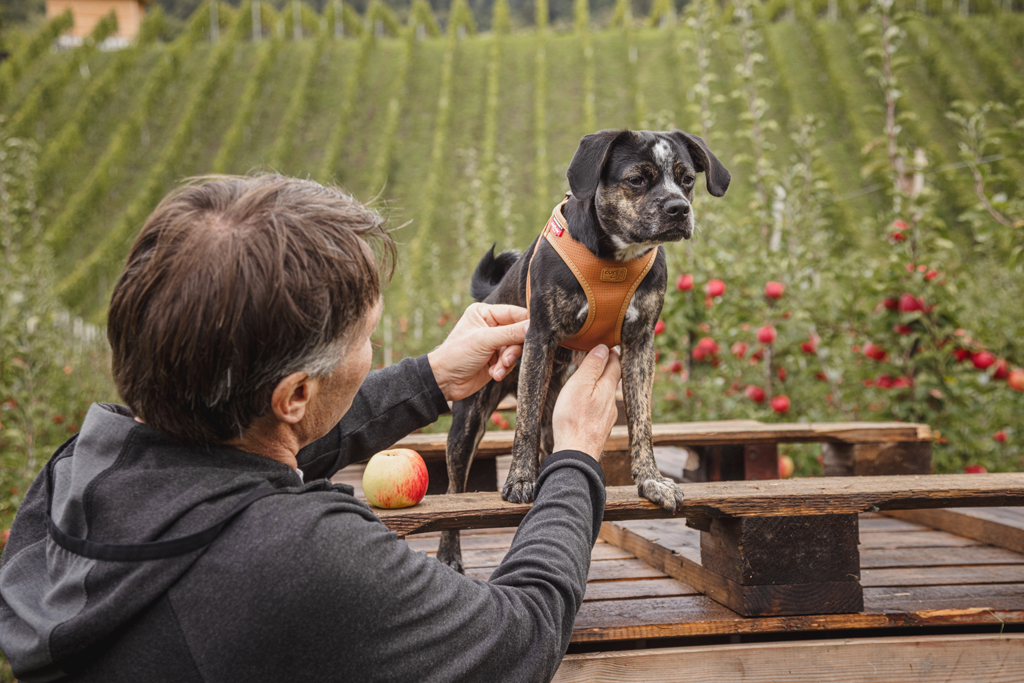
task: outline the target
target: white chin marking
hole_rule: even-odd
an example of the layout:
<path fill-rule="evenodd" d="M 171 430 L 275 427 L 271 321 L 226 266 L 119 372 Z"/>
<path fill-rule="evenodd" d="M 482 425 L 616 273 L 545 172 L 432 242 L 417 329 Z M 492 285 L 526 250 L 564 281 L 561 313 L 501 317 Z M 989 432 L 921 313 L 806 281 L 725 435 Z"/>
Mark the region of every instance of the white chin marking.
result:
<path fill-rule="evenodd" d="M 577 319 L 583 321 L 585 320 L 588 314 L 589 310 L 589 303 L 585 303 L 580 310 L 577 315 Z"/>
<path fill-rule="evenodd" d="M 635 321 L 639 316 L 639 312 L 635 304 L 636 294 L 634 293 L 626 312 L 625 321 L 631 323 Z"/>
<path fill-rule="evenodd" d="M 628 244 L 620 239 L 615 243 L 618 248 L 620 241 L 623 245 L 615 254 L 616 260 L 623 261 L 627 261 L 635 259 L 645 254 L 653 248 L 660 246 L 663 242 L 648 242 Z"/>

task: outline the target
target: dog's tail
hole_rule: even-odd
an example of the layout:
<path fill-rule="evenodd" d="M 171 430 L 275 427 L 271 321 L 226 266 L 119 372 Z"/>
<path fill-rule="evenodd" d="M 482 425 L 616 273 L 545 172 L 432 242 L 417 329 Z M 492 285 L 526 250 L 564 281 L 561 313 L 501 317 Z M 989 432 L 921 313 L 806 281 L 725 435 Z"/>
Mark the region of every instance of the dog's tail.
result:
<path fill-rule="evenodd" d="M 485 254 L 478 264 L 471 279 L 471 295 L 476 301 L 481 302 L 498 286 L 504 276 L 522 254 L 516 250 L 507 250 L 495 255 L 495 249 L 496 245 L 492 245 L 491 249 Z"/>

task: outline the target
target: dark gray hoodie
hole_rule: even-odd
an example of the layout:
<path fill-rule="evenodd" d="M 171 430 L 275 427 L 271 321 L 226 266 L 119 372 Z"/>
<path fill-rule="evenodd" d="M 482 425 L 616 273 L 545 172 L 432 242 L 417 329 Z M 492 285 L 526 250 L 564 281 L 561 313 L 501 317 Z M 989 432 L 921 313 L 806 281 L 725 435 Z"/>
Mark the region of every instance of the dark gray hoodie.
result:
<path fill-rule="evenodd" d="M 425 554 L 413 552 L 343 485 L 333 485 L 326 479 L 346 464 L 364 459 L 417 428 L 433 422 L 447 407 L 424 356 L 370 374 L 347 416 L 326 436 L 297 455 L 306 483 L 289 466 L 232 448 L 194 449 L 136 422 L 124 407 L 94 404 L 78 435 L 60 449 L 26 495 L 0 562 L 0 646 L 20 680 L 143 681 L 246 681 L 429 680 L 530 681 L 551 679 L 568 645 L 575 616 L 582 602 L 591 554 L 604 510 L 604 479 L 599 465 L 586 454 L 568 451 L 549 456 L 541 470 L 536 503 L 519 528 L 508 555 L 488 582 L 465 578 Z M 47 528 L 47 505 L 52 497 L 53 530 Z"/>

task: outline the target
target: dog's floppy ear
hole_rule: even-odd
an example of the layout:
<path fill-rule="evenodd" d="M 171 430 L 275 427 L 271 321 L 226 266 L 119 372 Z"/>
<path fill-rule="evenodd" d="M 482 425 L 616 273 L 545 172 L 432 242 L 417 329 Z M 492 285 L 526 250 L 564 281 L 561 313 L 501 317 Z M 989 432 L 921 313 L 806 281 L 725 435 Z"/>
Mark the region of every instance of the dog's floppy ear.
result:
<path fill-rule="evenodd" d="M 593 198 L 596 192 L 606 162 L 610 151 L 619 138 L 630 133 L 626 130 L 613 130 L 609 129 L 583 136 L 568 168 L 566 175 L 573 195 L 579 199 L 585 201 Z"/>
<path fill-rule="evenodd" d="M 696 135 L 689 134 L 679 130 L 674 130 L 671 135 L 687 148 L 695 162 L 697 170 L 705 173 L 707 189 L 712 196 L 721 197 L 727 192 L 731 179 L 731 175 L 717 157 L 712 153 L 703 139 Z"/>

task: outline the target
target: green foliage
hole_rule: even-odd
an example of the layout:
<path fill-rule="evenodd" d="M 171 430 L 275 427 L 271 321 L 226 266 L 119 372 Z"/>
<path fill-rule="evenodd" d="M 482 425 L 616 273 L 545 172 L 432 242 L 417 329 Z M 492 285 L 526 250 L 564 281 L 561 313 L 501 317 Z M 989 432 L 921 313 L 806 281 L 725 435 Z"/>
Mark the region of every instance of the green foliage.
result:
<path fill-rule="evenodd" d="M 534 19 L 536 28 L 542 32 L 548 27 L 550 15 L 548 0 L 535 0 L 535 17 Z"/>
<path fill-rule="evenodd" d="M 330 36 L 325 32 L 320 34 L 305 56 L 295 82 L 276 140 L 268 155 L 268 162 L 271 168 L 280 170 L 284 169 L 290 152 L 295 134 L 308 107 L 314 72 L 319 64 L 326 44 Z"/>
<path fill-rule="evenodd" d="M 674 3 L 670 0 L 655 0 L 648 16 L 647 25 L 652 28 L 660 26 L 663 27 L 669 27 L 674 26 L 676 19 L 676 15 Z"/>
<path fill-rule="evenodd" d="M 95 113 L 101 110 L 116 93 L 117 86 L 121 83 L 127 73 L 137 62 L 143 51 L 151 44 L 163 23 L 162 11 L 158 8 L 149 12 L 140 29 L 140 33 L 134 46 L 118 53 L 111 64 L 98 76 L 93 79 L 85 92 L 79 99 L 70 119 L 45 146 L 39 163 L 38 184 L 44 196 L 55 194 L 54 178 L 67 161 L 72 158 L 81 146 L 85 132 L 94 122 Z"/>
<path fill-rule="evenodd" d="M 609 28 L 613 28 L 631 26 L 633 22 L 632 4 L 630 0 L 617 0 L 609 22 Z"/>
<path fill-rule="evenodd" d="M 155 164 L 149 169 L 142 188 L 131 201 L 124 213 L 99 244 L 60 283 L 57 291 L 63 300 L 79 305 L 96 291 L 95 287 L 106 276 L 115 274 L 127 253 L 136 232 L 169 188 L 178 174 L 177 170 L 192 142 L 194 131 L 236 47 L 248 29 L 249 4 L 247 1 L 231 26 L 229 34 L 218 42 L 210 54 L 202 76 L 190 94 L 183 113 L 178 119 L 170 139 L 164 147 Z"/>
<path fill-rule="evenodd" d="M 183 59 L 204 33 L 209 21 L 209 14 L 198 11 L 190 23 L 190 29 L 184 33 L 165 51 L 157 65 L 150 73 L 135 110 L 129 113 L 118 126 L 103 154 L 93 167 L 83 183 L 71 196 L 60 213 L 54 218 L 45 234 L 48 246 L 56 252 L 60 251 L 81 232 L 101 201 L 115 181 L 117 170 L 133 152 L 146 122 L 152 114 L 156 103 L 175 75 Z"/>
<path fill-rule="evenodd" d="M 54 69 L 32 89 L 12 118 L 9 127 L 10 134 L 15 137 L 28 135 L 30 126 L 36 123 L 42 115 L 43 110 L 52 106 L 57 95 L 65 86 L 83 62 L 94 53 L 98 45 L 117 30 L 116 16 L 113 12 L 101 19 L 81 46 L 72 50 L 72 54 L 59 67 Z"/>
<path fill-rule="evenodd" d="M 348 77 L 345 83 L 345 92 L 342 109 L 338 112 L 330 133 L 318 175 L 322 182 L 334 182 L 338 170 L 337 166 L 348 130 L 358 88 L 366 69 L 371 51 L 374 45 L 373 32 L 368 32 L 361 38 L 358 50 L 352 67 L 349 71 Z"/>
<path fill-rule="evenodd" d="M 590 14 L 590 5 L 589 0 L 574 0 L 574 26 L 575 30 L 582 33 L 589 32 L 591 19 Z"/>
<path fill-rule="evenodd" d="M 475 34 L 477 29 L 475 20 L 468 4 L 466 0 L 452 0 L 449 11 L 447 29 L 449 33 L 457 34 L 460 29 L 469 34 Z"/>
<path fill-rule="evenodd" d="M 60 34 L 71 28 L 73 22 L 70 9 L 63 14 L 47 23 L 17 52 L 0 64 L 0 104 L 5 104 L 15 84 L 24 71 L 43 54 Z"/>
<path fill-rule="evenodd" d="M 4 123 L 0 120 L 0 237 L 2 244 L 0 275 L 0 547 L 17 509 L 35 475 L 59 445 L 76 432 L 91 402 L 113 399 L 115 395 L 109 376 L 109 358 L 103 331 L 76 319 L 58 305 L 51 289 L 53 282 L 52 257 L 40 241 L 40 217 L 33 177 L 38 150 L 34 142 L 7 137 Z"/>
<path fill-rule="evenodd" d="M 492 31 L 497 34 L 508 34 L 511 30 L 511 16 L 507 0 L 496 0 L 493 6 L 492 21 Z"/>
<path fill-rule="evenodd" d="M 246 133 L 250 128 L 258 97 L 262 94 L 264 80 L 281 46 L 281 40 L 275 37 L 267 41 L 261 46 L 257 62 L 247 82 L 233 120 L 225 135 L 217 154 L 212 164 L 213 173 L 227 173 L 246 136 Z"/>
<path fill-rule="evenodd" d="M 409 25 L 416 27 L 423 27 L 423 31 L 428 35 L 436 37 L 440 35 L 441 31 L 435 14 L 429 3 L 425 0 L 413 0 L 410 9 Z"/>
<path fill-rule="evenodd" d="M 375 35 L 380 31 L 390 36 L 398 36 L 401 31 L 401 25 L 396 14 L 390 7 L 380 0 L 372 0 L 367 7 L 364 18 L 368 33 Z"/>
<path fill-rule="evenodd" d="M 404 103 L 408 90 L 408 77 L 416 46 L 415 29 L 410 27 L 404 40 L 399 64 L 395 72 L 394 83 L 385 120 L 377 147 L 379 151 L 370 176 L 369 186 L 373 192 L 383 192 L 387 183 L 394 150 L 398 140 L 397 134 Z"/>

